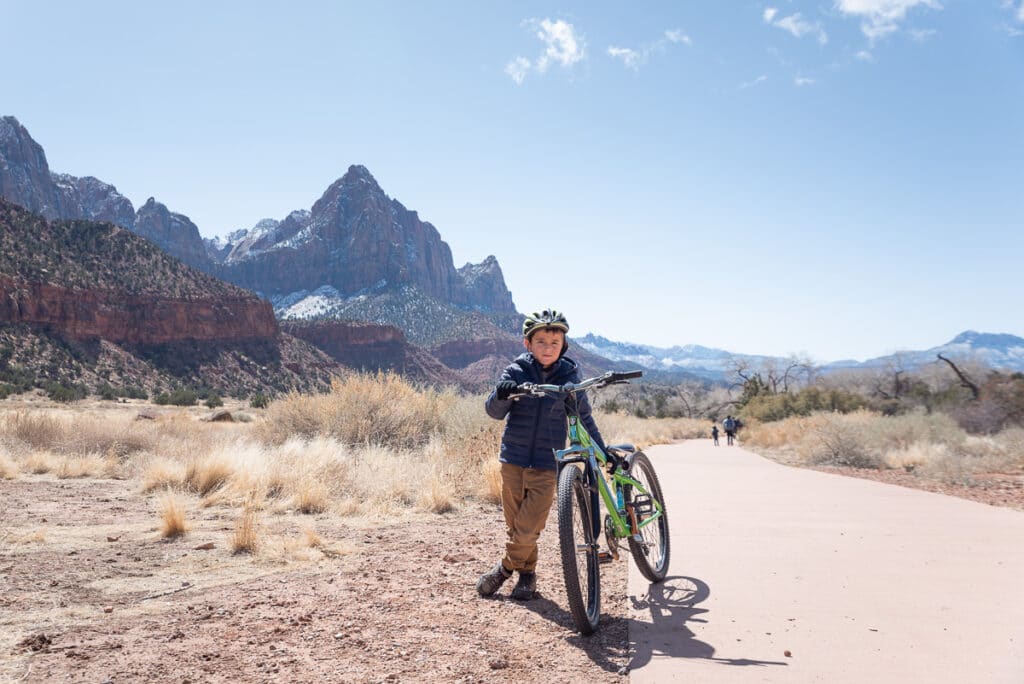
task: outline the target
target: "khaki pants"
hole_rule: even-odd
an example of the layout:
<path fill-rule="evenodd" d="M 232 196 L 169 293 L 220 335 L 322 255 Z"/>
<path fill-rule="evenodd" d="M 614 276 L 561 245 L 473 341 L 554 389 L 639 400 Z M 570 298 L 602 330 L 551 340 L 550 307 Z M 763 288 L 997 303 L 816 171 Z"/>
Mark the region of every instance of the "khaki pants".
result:
<path fill-rule="evenodd" d="M 501 466 L 502 486 L 502 503 L 508 539 L 503 563 L 506 568 L 523 572 L 534 572 L 538 558 L 537 541 L 546 524 L 547 518 L 553 502 L 557 477 L 556 471 L 526 468 L 502 462 Z"/>

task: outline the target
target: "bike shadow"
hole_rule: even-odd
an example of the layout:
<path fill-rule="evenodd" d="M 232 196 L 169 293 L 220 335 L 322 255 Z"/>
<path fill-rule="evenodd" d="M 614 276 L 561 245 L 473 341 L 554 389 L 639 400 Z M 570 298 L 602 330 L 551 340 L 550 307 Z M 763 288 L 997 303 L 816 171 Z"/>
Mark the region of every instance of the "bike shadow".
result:
<path fill-rule="evenodd" d="M 687 623 L 699 623 L 708 622 L 704 615 L 710 611 L 697 606 L 710 596 L 710 587 L 700 579 L 682 576 L 667 577 L 662 583 L 649 585 L 648 591 L 644 596 L 629 595 L 633 610 L 649 610 L 654 631 L 662 633 L 665 638 L 657 640 L 645 638 L 641 644 L 634 637 L 644 624 L 644 629 L 652 629 L 644 623 L 634 620 L 630 621 L 631 646 L 634 650 L 629 667 L 634 670 L 650 662 L 654 655 L 681 658 L 703 659 L 734 666 L 788 666 L 787 662 L 737 658 L 715 658 L 715 647 L 698 639 Z"/>

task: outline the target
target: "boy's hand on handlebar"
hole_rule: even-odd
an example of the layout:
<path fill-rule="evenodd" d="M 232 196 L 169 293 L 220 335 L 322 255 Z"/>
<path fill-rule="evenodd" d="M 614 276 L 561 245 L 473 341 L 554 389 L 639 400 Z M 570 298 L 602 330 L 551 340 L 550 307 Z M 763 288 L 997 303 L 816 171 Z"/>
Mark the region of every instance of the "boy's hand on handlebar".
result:
<path fill-rule="evenodd" d="M 518 387 L 516 382 L 509 380 L 504 380 L 499 382 L 498 382 L 495 388 L 495 395 L 498 400 L 508 400 L 511 394 L 515 393 Z"/>

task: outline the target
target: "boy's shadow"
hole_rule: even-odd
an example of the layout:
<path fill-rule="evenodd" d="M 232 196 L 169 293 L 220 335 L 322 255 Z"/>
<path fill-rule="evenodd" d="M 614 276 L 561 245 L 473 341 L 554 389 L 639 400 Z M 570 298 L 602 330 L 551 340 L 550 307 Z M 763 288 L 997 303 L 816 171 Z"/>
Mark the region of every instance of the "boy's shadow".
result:
<path fill-rule="evenodd" d="M 687 626 L 687 622 L 706 622 L 702 615 L 709 613 L 707 609 L 695 607 L 710 596 L 710 586 L 697 578 L 677 576 L 666 578 L 662 583 L 650 584 L 646 595 L 629 597 L 634 610 L 649 610 L 653 629 L 667 637 L 658 641 L 662 647 L 655 645 L 653 639 L 644 639 L 642 644 L 635 637 L 639 632 L 641 622 L 630 621 L 631 642 L 634 649 L 629 670 L 634 670 L 648 663 L 655 654 L 672 658 L 696 658 L 714 661 L 727 665 L 744 666 L 789 665 L 782 661 L 768 661 L 743 658 L 715 658 L 716 647 L 697 639 L 695 633 Z"/>
<path fill-rule="evenodd" d="M 615 646 L 616 639 L 601 639 L 602 635 L 620 631 L 624 641 L 626 637 L 627 619 L 602 615 L 596 632 L 586 637 L 578 633 L 570 613 L 555 601 L 539 593 L 533 600 L 519 603 L 519 605 L 564 628 L 572 634 L 564 640 L 584 651 L 593 662 L 607 672 L 617 673 L 622 666 L 622 658 L 627 655 L 625 648 Z M 607 600 L 602 595 L 602 601 Z M 618 662 L 612 658 L 619 658 Z"/>

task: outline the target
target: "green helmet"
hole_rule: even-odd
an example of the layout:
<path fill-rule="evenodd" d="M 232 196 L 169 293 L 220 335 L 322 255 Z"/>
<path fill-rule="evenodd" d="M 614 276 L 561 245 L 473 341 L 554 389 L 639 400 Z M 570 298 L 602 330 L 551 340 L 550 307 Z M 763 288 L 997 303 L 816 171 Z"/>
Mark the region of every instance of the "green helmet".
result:
<path fill-rule="evenodd" d="M 569 329 L 569 325 L 564 315 L 559 311 L 552 309 L 546 309 L 541 312 L 535 312 L 527 315 L 523 323 L 523 336 L 529 338 L 532 334 L 538 330 L 547 329 L 556 329 L 568 333 Z"/>

